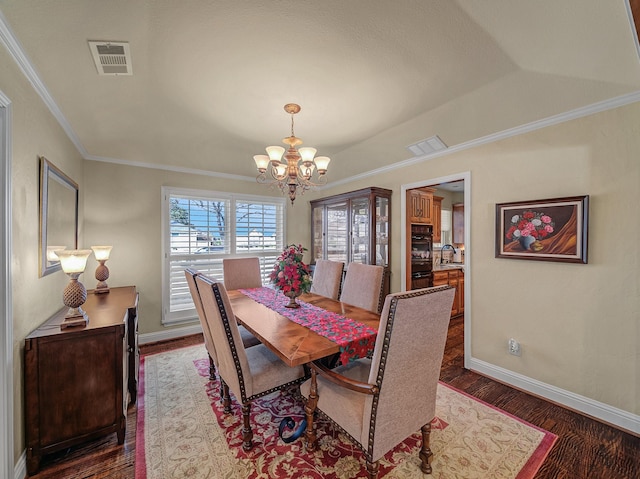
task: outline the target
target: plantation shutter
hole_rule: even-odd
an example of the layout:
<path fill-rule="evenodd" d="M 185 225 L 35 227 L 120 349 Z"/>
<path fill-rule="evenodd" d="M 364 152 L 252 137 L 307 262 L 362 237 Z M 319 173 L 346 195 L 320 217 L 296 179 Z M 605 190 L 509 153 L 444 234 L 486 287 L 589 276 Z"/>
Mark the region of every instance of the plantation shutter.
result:
<path fill-rule="evenodd" d="M 260 258 L 262 278 L 265 284 L 276 258 L 284 248 L 284 200 L 266 197 L 238 196 L 206 191 L 169 188 L 163 188 L 163 255 L 164 259 L 163 276 L 163 314 L 162 323 L 166 325 L 198 320 L 184 273 L 185 268 L 192 268 L 216 279 L 223 280 L 222 260 L 229 257 L 256 256 Z"/>

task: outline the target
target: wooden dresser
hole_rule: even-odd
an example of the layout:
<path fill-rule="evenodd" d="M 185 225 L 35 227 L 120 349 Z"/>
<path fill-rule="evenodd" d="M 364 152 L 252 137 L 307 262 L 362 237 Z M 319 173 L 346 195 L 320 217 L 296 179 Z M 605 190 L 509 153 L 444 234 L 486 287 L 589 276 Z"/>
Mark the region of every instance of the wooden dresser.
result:
<path fill-rule="evenodd" d="M 97 294 L 90 290 L 83 308 L 89 316 L 88 326 L 59 329 L 67 308 L 62 309 L 25 338 L 24 360 L 25 416 L 27 459 L 27 471 L 30 476 L 38 471 L 42 456 L 110 433 L 117 433 L 118 444 L 124 443 L 128 400 L 136 401 L 139 357 L 137 334 L 137 316 L 138 294 L 134 286 L 111 288 L 109 293 Z"/>

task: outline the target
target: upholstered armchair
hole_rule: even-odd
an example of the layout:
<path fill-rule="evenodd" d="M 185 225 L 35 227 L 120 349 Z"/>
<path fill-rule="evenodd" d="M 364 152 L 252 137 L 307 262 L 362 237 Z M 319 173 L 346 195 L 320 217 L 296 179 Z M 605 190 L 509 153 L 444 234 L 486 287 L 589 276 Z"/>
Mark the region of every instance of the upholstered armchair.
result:
<path fill-rule="evenodd" d="M 227 414 L 231 412 L 231 404 L 229 391 L 233 392 L 238 401 L 242 404 L 243 424 L 243 450 L 251 450 L 253 434 L 250 422 L 250 409 L 252 400 L 305 380 L 305 372 L 303 366 L 289 367 L 264 345 L 260 344 L 247 349 L 243 346 L 235 317 L 224 285 L 201 275 L 195 278 L 201 298 L 206 319 L 210 329 L 218 360 L 218 372 L 222 383 L 224 410 Z"/>
<path fill-rule="evenodd" d="M 340 297 L 340 301 L 375 312 L 380 312 L 380 306 L 382 302 L 382 292 L 384 269 L 382 266 L 356 263 L 349 263 L 347 270 Z"/>
<path fill-rule="evenodd" d="M 344 266 L 344 262 L 339 262 L 321 259 L 317 259 L 316 261 L 311 289 L 311 292 L 333 299 L 338 299 Z"/>
<path fill-rule="evenodd" d="M 224 283 L 226 290 L 246 289 L 253 288 L 258 288 L 262 286 L 262 280 L 260 268 L 260 262 L 258 257 L 251 257 L 247 258 L 227 258 L 223 259 L 223 269 Z"/>
<path fill-rule="evenodd" d="M 450 315 L 455 290 L 448 285 L 388 295 L 383 306 L 378 334 L 372 359 L 360 359 L 331 371 L 317 362 L 311 363 L 311 378 L 300 386 L 304 398 L 307 423 L 305 447 L 312 452 L 315 448 L 316 437 L 313 423 L 315 411 L 321 413 L 351 437 L 364 452 L 369 478 L 376 479 L 378 470 L 378 460 L 391 449 L 418 430 L 422 431 L 422 446 L 420 452 L 421 468 L 424 473 L 431 473 L 431 452 L 429 444 L 430 424 L 435 415 L 436 393 L 447 334 Z"/>
<path fill-rule="evenodd" d="M 203 332 L 205 347 L 209 357 L 209 375 L 211 380 L 215 380 L 215 371 L 217 363 L 217 356 L 209 327 L 206 321 L 201 299 L 195 279 L 201 272 L 188 268 L 184 272 L 194 305 L 200 321 Z M 243 327 L 239 327 L 242 341 L 245 347 L 249 347 L 260 344 L 259 340 Z"/>

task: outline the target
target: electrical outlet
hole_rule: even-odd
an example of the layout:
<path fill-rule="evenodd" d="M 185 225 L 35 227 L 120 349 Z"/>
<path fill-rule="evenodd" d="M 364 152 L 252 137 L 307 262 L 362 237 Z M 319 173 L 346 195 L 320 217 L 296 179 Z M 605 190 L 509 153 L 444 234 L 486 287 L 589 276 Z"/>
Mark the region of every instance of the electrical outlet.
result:
<path fill-rule="evenodd" d="M 509 354 L 517 356 L 521 356 L 521 347 L 519 342 L 512 338 L 508 340 L 508 350 Z"/>

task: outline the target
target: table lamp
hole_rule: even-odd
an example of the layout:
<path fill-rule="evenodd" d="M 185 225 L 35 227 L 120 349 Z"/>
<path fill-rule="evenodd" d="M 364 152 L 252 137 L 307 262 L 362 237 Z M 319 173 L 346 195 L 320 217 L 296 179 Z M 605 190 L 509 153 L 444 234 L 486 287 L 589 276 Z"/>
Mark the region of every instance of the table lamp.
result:
<path fill-rule="evenodd" d="M 109 293 L 109 288 L 106 281 L 109 277 L 109 271 L 105 263 L 109 258 L 112 246 L 91 246 L 95 256 L 96 260 L 100 263 L 95 272 L 95 278 L 99 281 L 94 291 L 96 293 Z"/>
<path fill-rule="evenodd" d="M 86 267 L 87 260 L 92 250 L 57 250 L 56 254 L 60 260 L 62 270 L 70 277 L 70 281 L 64 290 L 63 295 L 63 304 L 69 308 L 64 320 L 61 324 L 62 329 L 72 326 L 81 325 L 86 325 L 89 319 L 86 313 L 79 307 L 86 302 L 87 294 L 86 289 L 82 283 L 78 281 L 79 275 L 83 273 Z"/>
<path fill-rule="evenodd" d="M 62 250 L 66 249 L 66 246 L 47 246 L 46 257 L 48 263 L 55 263 L 59 262 L 59 259 L 56 253 L 56 251 Z"/>

